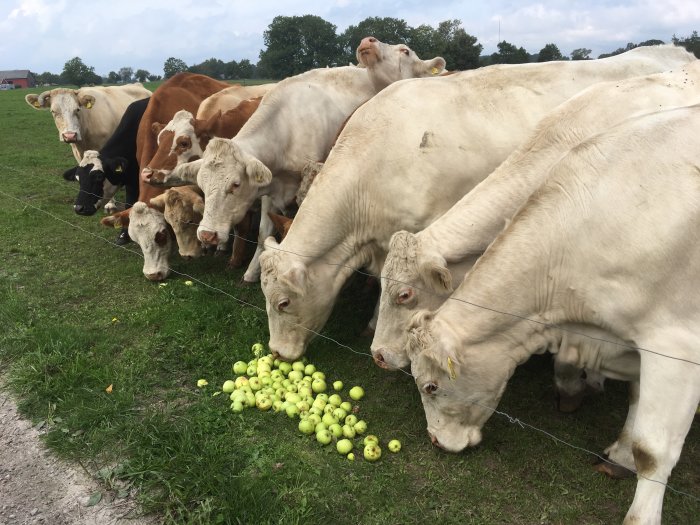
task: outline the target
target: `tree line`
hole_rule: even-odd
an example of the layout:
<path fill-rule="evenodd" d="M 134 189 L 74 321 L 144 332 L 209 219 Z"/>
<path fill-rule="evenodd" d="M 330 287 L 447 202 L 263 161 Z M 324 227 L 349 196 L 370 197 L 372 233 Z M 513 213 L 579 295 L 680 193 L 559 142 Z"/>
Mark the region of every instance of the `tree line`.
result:
<path fill-rule="evenodd" d="M 555 43 L 549 43 L 532 55 L 521 46 L 503 40 L 497 44 L 497 51 L 489 55 L 482 55 L 483 47 L 475 36 L 468 34 L 458 19 L 442 21 L 435 28 L 427 24 L 411 27 L 404 20 L 390 17 L 370 17 L 338 34 L 336 26 L 315 15 L 275 17 L 263 34 L 265 49 L 260 51 L 258 63 L 254 64 L 247 59 L 227 62 L 216 58 L 210 58 L 198 64 L 188 65 L 180 58 L 170 57 L 163 64 L 163 77 L 167 79 L 179 72 L 186 71 L 203 74 L 218 79 L 268 78 L 278 80 L 315 68 L 341 66 L 356 62 L 355 50 L 363 37 L 371 35 L 386 43 L 405 43 L 424 59 L 442 55 L 449 70 L 466 70 L 494 64 L 511 64 L 560 60 L 591 60 L 591 50 L 586 48 L 575 49 L 568 55 L 564 55 Z M 40 84 L 55 84 L 62 83 L 78 85 L 160 80 L 162 76 L 153 74 L 146 70 L 123 67 L 117 71 L 111 71 L 104 79 L 96 74 L 93 67 L 86 66 L 78 56 L 67 61 L 60 76 L 47 72 L 35 76 Z M 674 44 L 683 46 L 700 58 L 700 37 L 696 30 L 688 37 L 671 36 Z M 625 47 L 597 56 L 602 58 L 619 54 L 639 46 L 663 44 L 662 40 L 653 39 L 638 43 L 628 43 Z"/>

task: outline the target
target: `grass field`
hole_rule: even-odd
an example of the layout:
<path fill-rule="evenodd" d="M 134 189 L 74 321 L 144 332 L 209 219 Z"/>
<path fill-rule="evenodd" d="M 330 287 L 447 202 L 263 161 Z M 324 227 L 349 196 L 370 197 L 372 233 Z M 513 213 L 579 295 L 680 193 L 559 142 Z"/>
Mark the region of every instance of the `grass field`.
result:
<path fill-rule="evenodd" d="M 243 271 L 226 272 L 224 259 L 212 257 L 191 261 L 170 258 L 176 274 L 163 286 L 146 281 L 141 272 L 142 260 L 137 245 L 113 246 L 116 232 L 100 226 L 98 217 L 79 217 L 71 210 L 78 186 L 64 181 L 60 174 L 75 163 L 68 145 L 61 144 L 49 113 L 31 110 L 22 99 L 28 90 L 0 92 L 3 137 L 0 143 L 0 321 L 0 364 L 25 416 L 48 429 L 45 442 L 60 456 L 82 462 L 101 482 L 103 490 L 122 497 L 127 489 L 139 499 L 145 511 L 158 514 L 164 523 L 210 524 L 227 523 L 299 523 L 398 524 L 437 521 L 448 524 L 604 524 L 621 522 L 633 497 L 635 480 L 611 481 L 592 471 L 592 456 L 495 414 L 484 428 L 484 442 L 477 448 L 454 456 L 431 446 L 418 393 L 409 375 L 380 371 L 368 357 L 370 340 L 359 336 L 371 313 L 374 297 L 365 291 L 361 277 L 343 292 L 324 333 L 359 352 L 354 353 L 320 337 L 310 345 L 308 358 L 331 379 L 364 386 L 367 395 L 359 404 L 361 415 L 384 443 L 395 436 L 403 442 L 403 451 L 393 456 L 386 449 L 380 462 L 349 461 L 329 447 L 322 447 L 297 431 L 297 423 L 283 415 L 250 410 L 233 415 L 224 396 L 211 396 L 230 374 L 233 361 L 251 358 L 251 344 L 268 341 L 264 299 L 259 287 L 237 287 Z M 498 409 L 578 447 L 598 452 L 614 440 L 626 417 L 626 386 L 610 380 L 605 393 L 589 399 L 576 414 L 564 415 L 553 410 L 552 365 L 547 356 L 537 356 L 518 369 Z M 669 484 L 695 497 L 666 492 L 663 522 L 671 524 L 697 523 L 700 512 L 700 431 L 696 420 Z M 211 386 L 199 390 L 194 383 L 205 377 Z"/>

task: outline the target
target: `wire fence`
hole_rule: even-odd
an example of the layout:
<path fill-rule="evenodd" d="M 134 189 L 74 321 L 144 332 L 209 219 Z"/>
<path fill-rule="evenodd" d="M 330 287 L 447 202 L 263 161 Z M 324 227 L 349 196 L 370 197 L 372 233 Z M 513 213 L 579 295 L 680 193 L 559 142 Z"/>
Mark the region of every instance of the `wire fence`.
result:
<path fill-rule="evenodd" d="M 667 355 L 657 351 L 628 345 L 617 342 L 591 336 L 587 334 L 573 331 L 552 323 L 545 323 L 516 314 L 503 311 L 449 296 L 447 300 L 455 300 L 478 308 L 482 308 L 496 313 L 513 317 L 582 336 L 599 342 L 603 342 L 637 351 L 651 353 L 671 359 L 682 361 L 695 365 L 700 365 L 698 362 Z M 506 420 L 511 424 L 543 434 L 558 443 L 573 449 L 593 456 L 602 462 L 614 465 L 607 457 L 567 441 L 543 429 L 533 425 L 507 413 L 477 402 L 469 402 L 490 411 Z M 84 233 L 105 243 L 142 258 L 144 257 L 142 253 L 131 249 L 126 245 L 120 245 L 75 224 L 25 200 L 19 198 L 0 189 L 1 195 L 18 203 L 26 208 L 30 208 L 46 215 L 54 220 Z M 235 296 L 218 287 L 209 284 L 196 277 L 168 266 L 170 272 L 188 279 L 229 298 L 244 306 L 249 307 L 266 314 L 265 309 Z M 307 331 L 342 348 L 358 355 L 373 358 L 370 353 L 359 351 L 328 336 L 299 324 L 286 320 L 288 324 Z M 696 502 L 700 502 L 700 497 L 683 491 L 661 481 L 649 478 L 637 473 L 637 477 L 662 485 L 671 492 L 688 498 Z M 363 276 L 372 277 L 376 276 L 344 264 L 324 263 L 331 266 L 347 268 Z M 265 249 L 275 249 L 304 258 L 314 256 L 290 252 L 277 247 L 269 247 Z M 3 169 L 19 173 L 23 173 L 14 167 L 3 166 Z M 406 376 L 413 377 L 411 373 L 404 369 L 397 369 Z M 258 245 L 257 241 L 252 241 L 243 237 L 238 237 L 246 242 Z M 415 288 L 422 292 L 434 294 L 431 290 Z M 229 237 L 234 238 L 239 236 L 232 232 Z M 184 223 L 194 226 L 199 226 L 195 223 Z M 394 281 L 403 284 L 409 284 L 399 281 Z M 119 204 L 126 204 L 122 202 L 115 201 Z M 90 194 L 96 197 L 101 196 Z"/>

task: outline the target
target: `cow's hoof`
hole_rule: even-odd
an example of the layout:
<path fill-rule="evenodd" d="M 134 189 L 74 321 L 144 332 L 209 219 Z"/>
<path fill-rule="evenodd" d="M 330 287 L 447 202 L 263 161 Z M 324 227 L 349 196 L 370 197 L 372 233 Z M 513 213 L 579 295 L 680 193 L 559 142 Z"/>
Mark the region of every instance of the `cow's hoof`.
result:
<path fill-rule="evenodd" d="M 555 404 L 558 411 L 565 413 L 573 413 L 581 407 L 583 400 L 586 396 L 586 391 L 585 389 L 575 395 L 570 395 L 560 391 L 556 391 L 555 396 Z"/>
<path fill-rule="evenodd" d="M 230 259 L 227 265 L 228 270 L 229 269 L 235 269 L 243 267 L 244 261 L 240 259 L 232 259 L 234 258 Z"/>
<path fill-rule="evenodd" d="M 115 245 L 116 244 L 120 246 L 128 244 L 131 240 L 128 233 L 128 230 L 123 228 L 120 232 L 115 241 Z"/>
<path fill-rule="evenodd" d="M 597 471 L 613 479 L 628 479 L 634 477 L 636 473 L 627 468 L 614 462 L 610 462 L 607 455 L 603 455 L 604 459 L 600 459 L 594 464 L 593 468 Z"/>

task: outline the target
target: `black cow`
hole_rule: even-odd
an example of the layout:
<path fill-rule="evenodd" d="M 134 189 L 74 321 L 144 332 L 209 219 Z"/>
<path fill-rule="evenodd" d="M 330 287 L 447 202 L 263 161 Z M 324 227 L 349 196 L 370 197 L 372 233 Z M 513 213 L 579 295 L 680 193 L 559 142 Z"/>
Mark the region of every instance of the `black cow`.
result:
<path fill-rule="evenodd" d="M 78 180 L 80 187 L 73 210 L 78 214 L 87 216 L 94 215 L 98 208 L 98 203 L 105 195 L 105 186 L 124 186 L 126 194 L 125 205 L 128 209 L 139 197 L 139 167 L 136 158 L 136 138 L 139 125 L 150 99 L 146 98 L 131 103 L 127 108 L 116 130 L 97 154 L 86 152 L 81 164 L 64 172 L 63 176 L 67 181 Z M 124 244 L 129 241 L 128 232 L 124 227 L 117 240 L 117 244 Z"/>

